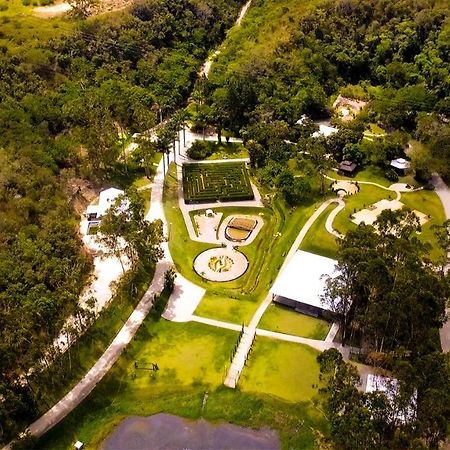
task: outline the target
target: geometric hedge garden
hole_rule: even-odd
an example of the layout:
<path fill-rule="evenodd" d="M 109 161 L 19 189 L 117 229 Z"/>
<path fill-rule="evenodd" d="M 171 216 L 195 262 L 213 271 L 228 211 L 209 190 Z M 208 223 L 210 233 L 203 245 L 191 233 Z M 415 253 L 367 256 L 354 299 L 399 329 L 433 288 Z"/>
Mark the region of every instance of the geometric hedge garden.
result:
<path fill-rule="evenodd" d="M 185 163 L 182 167 L 184 199 L 186 204 L 220 201 L 254 200 L 254 196 L 245 162 L 227 162 L 225 163 Z"/>

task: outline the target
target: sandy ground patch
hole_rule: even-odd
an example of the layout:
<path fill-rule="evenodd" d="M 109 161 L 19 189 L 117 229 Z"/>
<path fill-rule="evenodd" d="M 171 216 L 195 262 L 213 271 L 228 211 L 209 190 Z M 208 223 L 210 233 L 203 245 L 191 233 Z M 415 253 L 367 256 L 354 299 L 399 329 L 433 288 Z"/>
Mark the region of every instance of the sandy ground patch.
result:
<path fill-rule="evenodd" d="M 238 278 L 244 274 L 248 267 L 249 263 L 245 255 L 240 252 L 235 250 L 231 246 L 224 248 L 217 248 L 209 249 L 199 254 L 194 261 L 194 269 L 200 276 L 210 281 L 223 282 L 230 281 Z M 220 262 L 216 260 L 220 258 Z"/>
<path fill-rule="evenodd" d="M 358 186 L 355 182 L 344 180 L 338 180 L 333 183 L 332 184 L 331 189 L 335 192 L 342 192 L 342 191 L 347 195 L 353 195 L 359 192 L 359 190 Z"/>
<path fill-rule="evenodd" d="M 212 242 L 217 241 L 217 232 L 223 213 L 213 213 L 213 215 L 209 216 L 205 214 L 198 214 L 194 216 L 194 220 L 197 226 L 199 239 L 205 242 Z"/>
<path fill-rule="evenodd" d="M 67 3 L 63 2 L 61 3 L 56 3 L 52 5 L 37 7 L 33 10 L 36 15 L 43 18 L 50 18 L 60 16 L 68 12 L 72 9 L 72 6 Z"/>
<path fill-rule="evenodd" d="M 377 219 L 381 212 L 385 210 L 389 210 L 394 211 L 402 209 L 405 205 L 401 202 L 397 200 L 390 200 L 384 199 L 375 203 L 368 208 L 364 209 L 353 214 L 352 222 L 358 225 L 363 222 L 367 225 L 372 225 Z M 427 215 L 417 210 L 412 210 L 418 218 L 421 225 L 425 224 L 429 220 Z"/>

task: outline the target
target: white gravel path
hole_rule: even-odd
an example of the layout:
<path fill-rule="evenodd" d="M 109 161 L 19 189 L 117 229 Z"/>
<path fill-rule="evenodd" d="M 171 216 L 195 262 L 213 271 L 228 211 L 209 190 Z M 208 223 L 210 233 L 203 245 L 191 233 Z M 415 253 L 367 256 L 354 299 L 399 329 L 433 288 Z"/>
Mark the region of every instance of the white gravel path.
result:
<path fill-rule="evenodd" d="M 439 175 L 433 174 L 431 181 L 435 188 L 435 192 L 439 197 L 443 205 L 447 221 L 450 220 L 450 189 L 445 183 Z M 440 331 L 440 337 L 442 350 L 445 352 L 450 352 L 450 307 L 446 311 L 449 318 Z M 446 271 L 450 270 L 450 264 L 447 264 Z M 450 251 L 448 255 L 450 261 Z"/>

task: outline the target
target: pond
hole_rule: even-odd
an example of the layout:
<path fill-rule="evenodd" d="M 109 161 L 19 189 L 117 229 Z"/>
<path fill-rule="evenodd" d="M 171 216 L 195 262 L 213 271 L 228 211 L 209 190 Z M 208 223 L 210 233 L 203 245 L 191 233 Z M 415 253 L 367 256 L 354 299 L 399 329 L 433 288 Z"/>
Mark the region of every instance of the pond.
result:
<path fill-rule="evenodd" d="M 147 417 L 131 416 L 125 419 L 117 426 L 109 437 L 102 443 L 101 450 L 142 450 L 146 449 L 157 450 L 181 450 L 185 449 L 194 450 L 206 449 L 223 450 L 280 450 L 280 440 L 277 432 L 266 428 L 255 430 L 226 423 L 213 424 L 202 419 L 194 421 L 167 414 L 157 414 Z"/>

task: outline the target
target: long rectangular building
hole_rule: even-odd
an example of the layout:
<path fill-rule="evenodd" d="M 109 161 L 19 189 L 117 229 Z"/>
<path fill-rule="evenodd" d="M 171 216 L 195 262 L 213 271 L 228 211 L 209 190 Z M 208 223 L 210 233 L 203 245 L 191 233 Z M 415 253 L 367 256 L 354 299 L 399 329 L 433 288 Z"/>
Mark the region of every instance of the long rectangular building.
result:
<path fill-rule="evenodd" d="M 314 316 L 332 315 L 332 312 L 328 305 L 322 303 L 321 297 L 324 292 L 327 276 L 338 276 L 336 268 L 337 261 L 332 259 L 307 252 L 298 250 L 279 275 L 271 289 L 274 301 L 281 304 L 291 307 L 297 311 Z"/>

